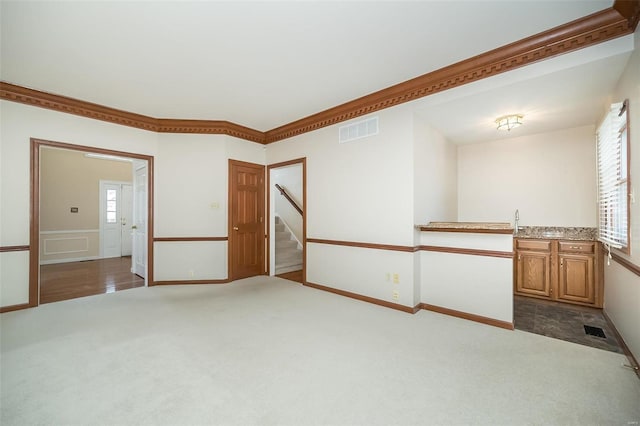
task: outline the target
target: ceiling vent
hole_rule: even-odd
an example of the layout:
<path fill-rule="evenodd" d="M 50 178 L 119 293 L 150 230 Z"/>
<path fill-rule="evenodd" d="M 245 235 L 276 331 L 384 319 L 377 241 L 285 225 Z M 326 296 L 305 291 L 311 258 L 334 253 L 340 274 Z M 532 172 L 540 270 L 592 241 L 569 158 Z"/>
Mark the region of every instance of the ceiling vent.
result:
<path fill-rule="evenodd" d="M 378 116 L 352 123 L 348 125 L 342 126 L 339 129 L 339 143 L 344 143 L 367 137 L 377 135 L 379 130 L 378 127 Z"/>

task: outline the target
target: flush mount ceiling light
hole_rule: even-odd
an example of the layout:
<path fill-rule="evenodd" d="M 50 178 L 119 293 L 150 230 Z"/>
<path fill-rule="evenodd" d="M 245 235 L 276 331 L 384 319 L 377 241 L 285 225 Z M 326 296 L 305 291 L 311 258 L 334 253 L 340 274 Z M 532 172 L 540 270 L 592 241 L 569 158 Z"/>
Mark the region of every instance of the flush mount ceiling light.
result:
<path fill-rule="evenodd" d="M 500 117 L 495 120 L 498 130 L 505 130 L 510 131 L 510 130 L 519 126 L 523 124 L 523 115 L 519 114 L 510 114 L 512 115 L 507 115 Z"/>

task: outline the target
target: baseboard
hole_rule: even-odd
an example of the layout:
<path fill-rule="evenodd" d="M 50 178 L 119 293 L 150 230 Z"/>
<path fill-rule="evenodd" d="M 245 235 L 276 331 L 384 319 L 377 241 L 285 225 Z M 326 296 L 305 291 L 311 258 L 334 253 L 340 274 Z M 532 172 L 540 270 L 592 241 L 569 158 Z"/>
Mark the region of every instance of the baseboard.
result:
<path fill-rule="evenodd" d="M 304 282 L 303 285 L 328 292 L 347 297 L 366 302 L 389 308 L 413 314 L 419 310 L 419 306 L 410 307 L 362 295 L 317 284 L 309 282 Z"/>
<path fill-rule="evenodd" d="M 456 317 L 493 326 L 510 330 L 514 329 L 513 323 L 499 320 L 478 315 L 455 310 L 438 306 L 423 303 L 420 305 L 421 309 Z"/>
<path fill-rule="evenodd" d="M 231 281 L 227 279 L 206 279 L 204 280 L 169 280 L 155 281 L 150 285 L 181 285 L 202 284 L 226 284 Z"/>
<path fill-rule="evenodd" d="M 640 378 L 640 364 L 633 354 L 630 350 L 626 343 L 618 331 L 613 322 L 607 314 L 604 309 L 602 311 L 603 315 L 610 326 L 611 326 L 612 330 L 624 353 L 627 357 L 637 376 Z"/>
<path fill-rule="evenodd" d="M 0 307 L 0 313 L 2 313 L 20 310 L 26 309 L 32 307 L 29 303 L 22 303 L 24 304 L 19 304 L 2 307 Z"/>
<path fill-rule="evenodd" d="M 99 256 L 87 256 L 89 257 L 71 258 L 60 259 L 46 260 L 42 260 L 40 261 L 40 265 L 46 265 L 55 264 L 68 263 L 88 261 L 97 260 L 103 259 Z"/>

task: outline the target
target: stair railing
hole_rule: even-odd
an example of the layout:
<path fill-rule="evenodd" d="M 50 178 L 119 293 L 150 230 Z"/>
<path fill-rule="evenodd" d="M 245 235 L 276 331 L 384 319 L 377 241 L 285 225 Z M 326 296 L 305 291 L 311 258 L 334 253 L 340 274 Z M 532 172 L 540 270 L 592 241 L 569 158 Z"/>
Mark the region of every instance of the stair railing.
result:
<path fill-rule="evenodd" d="M 281 195 L 285 197 L 285 199 L 301 214 L 299 215 L 303 215 L 303 211 L 291 197 L 286 191 L 285 189 L 278 184 L 275 184 L 276 189 L 278 189 Z"/>

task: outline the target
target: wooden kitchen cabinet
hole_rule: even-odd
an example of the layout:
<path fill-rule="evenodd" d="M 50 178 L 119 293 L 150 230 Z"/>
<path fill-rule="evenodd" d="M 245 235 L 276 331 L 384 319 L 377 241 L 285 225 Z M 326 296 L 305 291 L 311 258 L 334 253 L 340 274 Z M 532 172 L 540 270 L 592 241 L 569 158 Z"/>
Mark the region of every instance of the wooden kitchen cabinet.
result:
<path fill-rule="evenodd" d="M 599 307 L 603 306 L 603 290 L 602 255 L 599 243 L 592 241 L 576 241 L 525 239 L 515 239 L 514 280 L 514 292 L 519 295 L 541 298 L 562 302 Z"/>
<path fill-rule="evenodd" d="M 551 297 L 551 254 L 549 241 L 525 241 L 521 240 L 516 255 L 516 272 L 515 287 L 518 294 L 546 297 Z"/>

